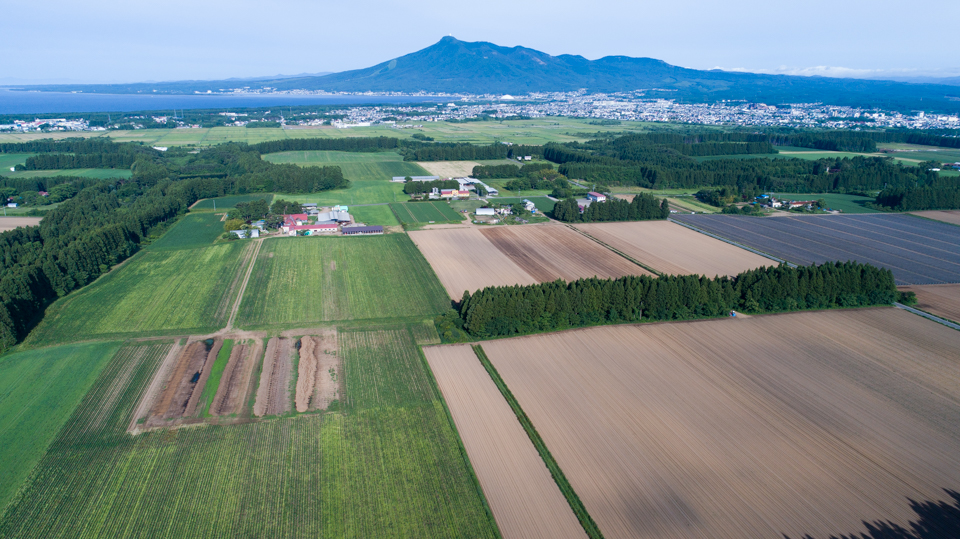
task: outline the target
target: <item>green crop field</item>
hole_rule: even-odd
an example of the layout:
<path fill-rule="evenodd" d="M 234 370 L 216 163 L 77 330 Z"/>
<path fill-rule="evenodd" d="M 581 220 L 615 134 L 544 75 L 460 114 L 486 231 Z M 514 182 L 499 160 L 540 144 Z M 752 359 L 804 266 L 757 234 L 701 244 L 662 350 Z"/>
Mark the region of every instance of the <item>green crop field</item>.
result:
<path fill-rule="evenodd" d="M 495 538 L 500 537 L 456 432 L 410 330 L 403 326 L 365 331 L 350 330 L 339 334 L 345 375 L 345 398 L 337 412 L 296 416 L 247 424 L 155 431 L 132 436 L 126 433 L 133 410 L 163 355 L 163 345 L 111 362 L 89 391 L 0 520 L 0 536 L 24 538 L 82 537 L 318 537 L 341 538 L 404 537 L 437 538 Z"/>
<path fill-rule="evenodd" d="M 520 203 L 525 199 L 532 201 L 536 206 L 538 211 L 548 213 L 552 211 L 556 203 L 555 201 L 544 196 L 526 196 L 522 197 L 494 197 L 488 198 L 488 202 L 504 205 L 508 205 Z"/>
<path fill-rule="evenodd" d="M 223 223 L 220 215 L 213 213 L 190 213 L 185 215 L 158 240 L 150 245 L 149 249 L 155 251 L 185 249 L 209 246 L 224 232 Z"/>
<path fill-rule="evenodd" d="M 847 194 L 808 194 L 784 193 L 777 193 L 775 197 L 790 200 L 811 200 L 824 199 L 830 208 L 836 210 L 840 210 L 845 213 L 880 213 L 863 205 L 868 202 L 875 202 L 874 198 L 860 196 Z"/>
<path fill-rule="evenodd" d="M 436 315 L 449 307 L 449 300 L 433 271 L 409 237 L 403 233 L 379 236 L 357 237 L 305 237 L 272 239 L 264 241 L 238 313 L 237 326 L 244 327 L 311 324 L 324 321 L 391 318 Z"/>
<path fill-rule="evenodd" d="M 209 417 L 209 409 L 217 392 L 222 376 L 229 359 L 234 346 L 234 340 L 230 339 L 225 339 L 211 368 L 210 375 L 205 384 L 199 400 L 197 409 L 200 411 L 202 416 Z"/>
<path fill-rule="evenodd" d="M 217 330 L 225 326 L 239 289 L 246 258 L 255 245 L 250 242 L 235 242 L 200 249 L 165 251 L 143 251 L 91 285 L 54 303 L 40 324 L 26 339 L 29 345 L 68 342 L 84 338 L 157 334 L 163 332 L 205 332 Z"/>
<path fill-rule="evenodd" d="M 0 358 L 0 437 L 3 441 L 0 445 L 0 514 L 35 464 L 41 459 L 50 443 L 94 382 L 107 362 L 119 349 L 120 343 L 86 343 L 8 354 Z"/>
<path fill-rule="evenodd" d="M 368 225 L 396 226 L 400 224 L 389 206 L 385 205 L 365 206 L 354 206 L 349 208 L 349 212 L 357 222 L 362 222 Z"/>
<path fill-rule="evenodd" d="M 352 181 L 388 181 L 395 176 L 426 176 L 430 173 L 414 162 L 405 162 L 399 154 L 391 152 L 372 152 L 368 153 L 329 151 L 295 151 L 269 154 L 264 155 L 262 159 L 275 163 L 296 164 L 300 166 L 339 166 L 343 173 L 344 177 Z"/>
<path fill-rule="evenodd" d="M 463 216 L 451 207 L 448 202 L 427 201 L 423 202 L 401 203 L 390 204 L 390 207 L 401 222 L 405 224 L 439 222 L 459 222 L 463 220 Z"/>
<path fill-rule="evenodd" d="M 10 169 L 19 164 L 25 164 L 26 159 L 37 154 L 33 153 L 0 153 L 0 176 L 9 176 L 14 173 Z"/>
<path fill-rule="evenodd" d="M 403 184 L 380 180 L 378 181 L 352 181 L 350 187 L 346 189 L 338 189 L 309 194 L 276 194 L 274 198 L 304 202 L 312 202 L 324 206 L 344 204 L 348 205 L 361 204 L 377 204 L 405 200 L 409 198 L 403 191 Z"/>
<path fill-rule="evenodd" d="M 268 203 L 272 203 L 274 195 L 269 193 L 256 193 L 254 194 L 233 195 L 211 199 L 204 199 L 197 202 L 191 209 L 194 210 L 212 210 L 216 209 L 217 211 L 235 208 L 237 203 L 247 203 L 255 200 L 266 199 Z"/>

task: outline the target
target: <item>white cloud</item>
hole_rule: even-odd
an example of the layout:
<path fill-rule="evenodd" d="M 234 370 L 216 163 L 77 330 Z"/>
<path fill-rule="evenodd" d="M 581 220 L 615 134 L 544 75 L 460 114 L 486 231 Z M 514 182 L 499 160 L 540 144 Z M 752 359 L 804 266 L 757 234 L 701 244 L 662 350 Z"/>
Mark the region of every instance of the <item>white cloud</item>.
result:
<path fill-rule="evenodd" d="M 780 75 L 809 76 L 868 79 L 892 79 L 896 80 L 918 78 L 935 78 L 960 76 L 960 68 L 944 69 L 895 68 L 885 69 L 854 68 L 839 66 L 822 66 L 799 67 L 782 65 L 776 68 L 765 68 L 753 69 L 740 67 L 728 68 L 717 66 L 713 68 L 725 71 Z"/>

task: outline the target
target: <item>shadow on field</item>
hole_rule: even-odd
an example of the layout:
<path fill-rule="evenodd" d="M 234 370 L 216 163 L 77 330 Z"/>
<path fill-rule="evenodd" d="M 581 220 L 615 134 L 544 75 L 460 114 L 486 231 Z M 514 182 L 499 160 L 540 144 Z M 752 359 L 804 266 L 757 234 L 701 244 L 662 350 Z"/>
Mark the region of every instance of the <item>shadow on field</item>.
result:
<path fill-rule="evenodd" d="M 848 535 L 831 535 L 829 539 L 945 539 L 960 538 L 960 493 L 947 489 L 943 490 L 955 501 L 952 505 L 942 501 L 936 502 L 931 501 L 919 502 L 909 499 L 911 508 L 917 515 L 917 520 L 913 521 L 905 528 L 891 522 L 882 522 L 878 521 L 871 523 L 863 522 L 868 532 Z M 804 535 L 801 539 L 814 539 L 809 535 Z M 792 539 L 788 536 L 784 535 L 785 539 Z"/>

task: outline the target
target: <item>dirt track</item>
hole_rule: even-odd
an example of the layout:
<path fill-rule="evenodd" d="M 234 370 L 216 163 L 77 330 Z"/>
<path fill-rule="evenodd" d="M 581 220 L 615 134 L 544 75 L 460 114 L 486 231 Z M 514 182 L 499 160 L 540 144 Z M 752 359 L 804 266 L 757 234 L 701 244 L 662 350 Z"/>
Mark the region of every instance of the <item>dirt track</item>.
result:
<path fill-rule="evenodd" d="M 688 274 L 700 274 L 712 277 L 719 275 L 735 275 L 749 269 L 776 264 L 771 260 L 667 221 L 641 221 L 637 222 L 576 224 L 577 228 L 646 265 L 665 274 L 679 275 Z"/>
<path fill-rule="evenodd" d="M 605 327 L 486 342 L 482 345 L 607 538 L 636 537 L 823 537 L 866 533 L 863 522 L 892 521 L 904 527 L 917 518 L 909 502 L 949 500 L 942 489 L 960 490 L 960 333 L 898 309 L 883 308 L 853 311 L 831 311 L 681 323 Z"/>
<path fill-rule="evenodd" d="M 960 284 L 946 284 L 944 285 L 924 285 L 897 287 L 903 291 L 913 291 L 917 296 L 918 302 L 914 307 L 949 320 L 960 323 Z"/>
<path fill-rule="evenodd" d="M 263 361 L 263 365 L 254 408 L 254 415 L 258 416 L 282 414 L 291 411 L 290 385 L 292 378 L 292 359 L 294 340 L 286 338 L 271 338 L 268 343 Z"/>

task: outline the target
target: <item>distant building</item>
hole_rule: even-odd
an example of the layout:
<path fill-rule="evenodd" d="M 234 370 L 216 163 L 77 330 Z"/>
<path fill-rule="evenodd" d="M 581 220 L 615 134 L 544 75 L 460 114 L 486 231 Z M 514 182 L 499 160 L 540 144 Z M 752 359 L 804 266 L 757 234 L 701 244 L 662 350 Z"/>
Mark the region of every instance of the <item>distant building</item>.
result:
<path fill-rule="evenodd" d="M 449 199 L 454 198 L 458 198 L 469 197 L 470 194 L 468 190 L 452 189 L 441 189 L 440 192 L 440 198 Z"/>
<path fill-rule="evenodd" d="M 606 201 L 606 196 L 600 193 L 594 192 L 589 192 L 586 198 L 592 202 L 602 202 Z"/>
<path fill-rule="evenodd" d="M 523 159 L 525 161 L 530 161 L 532 160 L 532 156 L 524 156 Z"/>
<path fill-rule="evenodd" d="M 336 233 L 341 228 L 336 224 L 316 224 L 312 225 L 304 225 L 285 227 L 284 232 L 291 236 L 295 236 L 302 232 L 302 235 L 310 236 L 314 235 L 323 234 Z"/>
<path fill-rule="evenodd" d="M 10 202 L 5 205 L 9 208 L 17 208 L 18 206 L 18 204 L 14 202 Z"/>
<path fill-rule="evenodd" d="M 475 212 L 475 215 L 480 216 L 494 216 L 495 212 L 494 208 L 477 208 Z"/>
<path fill-rule="evenodd" d="M 342 228 L 342 235 L 366 235 L 383 234 L 384 232 L 383 226 L 355 226 Z"/>

